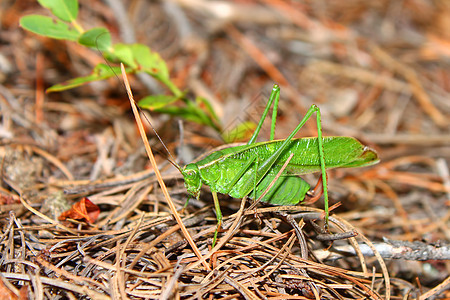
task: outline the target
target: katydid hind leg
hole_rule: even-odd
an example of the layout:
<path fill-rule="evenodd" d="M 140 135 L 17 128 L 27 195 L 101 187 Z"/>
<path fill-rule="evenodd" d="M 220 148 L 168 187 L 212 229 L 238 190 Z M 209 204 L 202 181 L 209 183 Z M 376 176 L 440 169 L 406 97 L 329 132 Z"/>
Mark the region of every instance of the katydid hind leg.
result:
<path fill-rule="evenodd" d="M 270 139 L 271 141 L 274 140 L 275 130 L 277 115 L 278 111 L 278 107 L 280 95 L 280 90 L 278 86 L 276 97 L 275 95 L 274 100 L 272 112 L 271 128 Z M 275 86 L 274 89 L 275 91 Z"/>
<path fill-rule="evenodd" d="M 273 133 L 275 129 L 275 126 L 274 115 L 276 119 L 276 112 L 280 95 L 280 90 L 279 86 L 275 84 L 273 88 L 266 106 L 262 116 L 252 136 L 248 142 L 247 145 L 249 145 L 255 143 L 261 129 L 264 121 L 266 117 L 273 102 L 275 101 L 274 111 L 272 117 L 271 139 L 272 141 L 273 137 Z"/>
<path fill-rule="evenodd" d="M 321 168 L 322 181 L 324 200 L 324 209 L 326 213 L 325 219 L 325 223 L 327 227 L 328 225 L 329 211 L 328 193 L 327 178 L 325 162 L 324 154 L 324 150 L 322 134 L 321 115 L 320 110 L 317 106 L 313 105 L 316 107 L 317 124 L 318 136 L 318 140 L 319 156 Z"/>

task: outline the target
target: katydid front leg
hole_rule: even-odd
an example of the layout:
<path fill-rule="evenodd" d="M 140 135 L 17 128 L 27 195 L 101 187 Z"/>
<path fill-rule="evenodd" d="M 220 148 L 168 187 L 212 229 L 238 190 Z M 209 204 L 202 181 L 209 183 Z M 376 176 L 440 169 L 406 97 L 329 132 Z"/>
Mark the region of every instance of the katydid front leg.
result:
<path fill-rule="evenodd" d="M 218 198 L 217 193 L 218 192 L 212 191 L 213 198 L 216 214 L 217 222 L 217 226 L 213 239 L 212 247 L 213 249 L 215 245 L 217 240 L 218 232 L 220 230 L 223 216 L 222 215 Z"/>
<path fill-rule="evenodd" d="M 217 221 L 218 222 L 216 230 L 214 234 L 214 236 L 212 246 L 214 248 L 217 239 L 218 233 L 221 227 L 222 219 L 222 215 L 219 202 L 216 191 L 212 191 Z M 257 158 L 254 156 L 253 158 L 249 160 L 246 164 L 238 173 L 232 180 L 230 184 L 230 190 L 243 175 L 248 169 L 255 160 Z M 229 193 L 229 190 L 226 192 Z"/>

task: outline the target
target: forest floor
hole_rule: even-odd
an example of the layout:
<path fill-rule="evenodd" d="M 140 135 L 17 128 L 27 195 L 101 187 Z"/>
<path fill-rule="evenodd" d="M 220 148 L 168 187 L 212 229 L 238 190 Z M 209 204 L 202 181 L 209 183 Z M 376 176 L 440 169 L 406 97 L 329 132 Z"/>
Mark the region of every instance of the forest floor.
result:
<path fill-rule="evenodd" d="M 69 42 L 36 35 L 19 27 L 20 18 L 32 14 L 52 15 L 32 0 L 3 0 L 0 4 L 0 151 L 1 162 L 0 217 L 0 289 L 1 299 L 341 299 L 450 299 L 450 220 L 450 2 L 417 0 L 395 1 L 295 1 L 261 0 L 211 1 L 202 0 L 128 1 L 122 9 L 118 0 L 81 2 L 77 21 L 85 28 L 107 27 L 115 44 L 138 42 L 148 46 L 166 61 L 172 82 L 191 99 L 202 97 L 210 102 L 218 120 L 216 129 L 190 121 L 188 116 L 145 111 L 148 120 L 143 121 L 171 200 L 164 196 L 140 138 L 121 75 L 65 91 L 46 93 L 48 87 L 78 77 L 87 76 L 97 64 L 106 62 L 100 51 Z M 331 214 L 328 231 L 324 230 L 323 198 L 314 203 L 280 207 L 218 195 L 224 217 L 215 248 L 212 241 L 217 224 L 210 188 L 204 185 L 199 199 L 191 199 L 183 211 L 188 195 L 181 174 L 167 162 L 169 155 L 148 125 L 149 120 L 180 166 L 236 137 L 247 142 L 262 113 L 274 83 L 280 84 L 281 91 L 275 139 L 286 138 L 313 103 L 321 108 L 324 136 L 352 136 L 377 151 L 381 162 L 370 167 L 328 170 Z M 128 75 L 136 101 L 150 94 L 167 94 L 168 90 L 151 77 Z M 316 120 L 309 120 L 296 137 L 317 136 Z M 269 140 L 270 120 L 266 120 L 258 141 Z M 303 176 L 311 186 L 317 185 L 318 173 Z M 229 129 L 247 124 L 242 133 L 234 136 Z"/>

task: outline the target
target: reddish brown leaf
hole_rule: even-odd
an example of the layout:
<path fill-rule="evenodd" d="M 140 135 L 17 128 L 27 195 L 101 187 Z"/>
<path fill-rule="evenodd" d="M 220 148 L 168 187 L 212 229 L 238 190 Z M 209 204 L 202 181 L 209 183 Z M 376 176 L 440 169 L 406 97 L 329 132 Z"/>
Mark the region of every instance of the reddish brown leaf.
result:
<path fill-rule="evenodd" d="M 18 298 L 8 287 L 4 285 L 4 284 L 0 279 L 0 300 L 17 300 Z"/>
<path fill-rule="evenodd" d="M 19 295 L 18 300 L 26 300 L 30 299 L 28 297 L 28 287 L 26 286 L 22 286 L 19 291 Z"/>
<path fill-rule="evenodd" d="M 84 220 L 90 223 L 94 223 L 100 214 L 100 210 L 98 206 L 91 202 L 88 198 L 84 197 L 83 199 L 77 202 L 73 205 L 71 209 L 64 212 L 59 216 L 58 220 L 64 220 L 68 218 L 79 220 Z"/>

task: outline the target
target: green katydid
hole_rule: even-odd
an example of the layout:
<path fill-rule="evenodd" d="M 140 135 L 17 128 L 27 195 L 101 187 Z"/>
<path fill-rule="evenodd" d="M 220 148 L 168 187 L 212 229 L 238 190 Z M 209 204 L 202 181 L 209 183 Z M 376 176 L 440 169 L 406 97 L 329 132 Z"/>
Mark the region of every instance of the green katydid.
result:
<path fill-rule="evenodd" d="M 377 153 L 354 138 L 336 136 L 322 137 L 321 115 L 319 109 L 316 105 L 312 105 L 302 120 L 290 135 L 284 140 L 273 140 L 280 90 L 279 85 L 274 85 L 267 105 L 253 135 L 246 145 L 227 148 L 212 153 L 203 159 L 195 163 L 190 163 L 180 170 L 184 178 L 187 191 L 193 196 L 198 198 L 202 184 L 208 185 L 212 191 L 219 229 L 221 224 L 222 216 L 217 196 L 217 192 L 230 195 L 235 198 L 242 198 L 246 196 L 255 198 L 263 193 L 276 178 L 277 174 L 281 171 L 281 175 L 275 182 L 269 191 L 262 197 L 261 201 L 279 205 L 295 205 L 303 200 L 310 187 L 299 175 L 317 172 L 321 171 L 326 215 L 327 222 L 329 213 L 326 169 L 341 167 L 359 167 L 373 165 L 379 161 Z M 293 138 L 315 111 L 316 112 L 318 133 L 318 137 L 298 138 Z M 255 142 L 272 103 L 274 103 L 270 141 L 262 142 Z M 283 165 L 293 152 L 293 156 L 283 171 Z M 216 231 L 214 241 L 217 235 Z"/>

